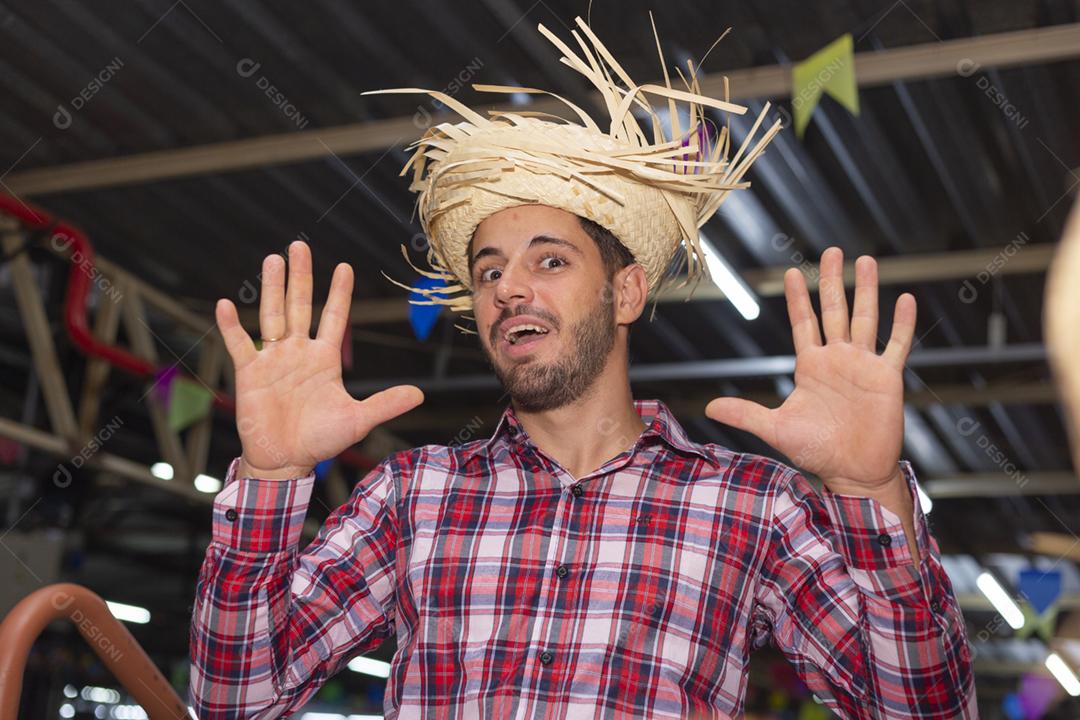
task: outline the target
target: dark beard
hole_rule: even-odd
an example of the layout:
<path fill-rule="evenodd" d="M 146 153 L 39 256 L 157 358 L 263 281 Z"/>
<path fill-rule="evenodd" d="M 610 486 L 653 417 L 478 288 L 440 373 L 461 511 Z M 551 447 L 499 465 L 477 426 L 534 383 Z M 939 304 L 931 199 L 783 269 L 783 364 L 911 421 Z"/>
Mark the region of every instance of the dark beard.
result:
<path fill-rule="evenodd" d="M 511 397 L 516 410 L 534 413 L 560 408 L 583 397 L 602 371 L 615 342 L 616 325 L 610 304 L 599 302 L 577 325 L 570 329 L 571 347 L 562 358 L 552 362 L 541 363 L 535 360 L 521 363 L 512 363 L 506 372 L 485 348 L 488 359 L 503 387 Z"/>

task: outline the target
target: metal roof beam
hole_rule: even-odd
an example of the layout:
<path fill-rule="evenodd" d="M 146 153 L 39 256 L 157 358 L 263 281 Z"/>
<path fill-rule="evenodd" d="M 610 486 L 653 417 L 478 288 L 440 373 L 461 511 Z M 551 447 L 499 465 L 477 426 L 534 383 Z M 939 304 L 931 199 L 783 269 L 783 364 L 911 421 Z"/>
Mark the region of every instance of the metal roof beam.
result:
<path fill-rule="evenodd" d="M 879 286 L 910 285 L 957 280 L 956 292 L 960 301 L 969 302 L 982 290 L 986 290 L 984 279 L 993 276 L 1045 272 L 1049 266 L 1057 246 L 1051 242 L 1023 246 L 1009 245 L 1011 254 L 996 248 L 891 256 L 878 259 Z M 353 302 L 350 312 L 351 322 L 356 325 L 408 322 L 410 305 L 402 297 Z M 776 266 L 747 270 L 741 273 L 742 279 L 758 297 L 778 297 L 783 295 L 783 276 L 790 266 Z M 702 281 L 694 291 L 692 301 L 723 300 L 725 296 L 718 286 Z M 689 288 L 669 288 L 656 297 L 659 302 L 685 301 L 689 296 Z M 258 320 L 257 308 L 246 307 L 239 310 L 243 324 L 253 327 Z M 844 263 L 844 280 L 847 287 L 854 287 L 854 257 Z M 816 278 L 807 277 L 807 285 L 812 291 L 816 286 Z M 316 316 L 321 312 L 321 305 L 312 309 Z"/>
<path fill-rule="evenodd" d="M 332 153 L 346 155 L 380 151 L 419 133 L 412 116 L 303 131 L 9 173 L 5 183 L 21 197 L 148 182 L 170 178 L 231 171 L 322 158 Z M 856 54 L 857 82 L 862 87 L 877 86 L 900 80 L 912 80 L 955 75 L 961 63 L 997 68 L 1036 63 L 1047 63 L 1080 57 L 1080 22 Z M 791 66 L 779 64 L 734 70 L 727 75 L 736 100 L 759 97 L 783 97 L 791 94 Z M 701 76 L 702 93 L 723 96 L 724 75 L 716 73 Z M 564 105 L 552 99 L 537 99 L 529 108 L 536 111 L 564 112 Z M 432 118 L 433 123 L 457 117 L 451 114 Z"/>

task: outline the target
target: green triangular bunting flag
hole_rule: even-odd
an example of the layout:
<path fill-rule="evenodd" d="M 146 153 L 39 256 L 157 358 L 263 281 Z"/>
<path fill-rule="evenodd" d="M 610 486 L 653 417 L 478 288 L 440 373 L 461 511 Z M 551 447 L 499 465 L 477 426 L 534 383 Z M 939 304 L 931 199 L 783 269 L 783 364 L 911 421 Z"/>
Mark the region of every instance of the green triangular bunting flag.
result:
<path fill-rule="evenodd" d="M 1015 634 L 1016 638 L 1024 639 L 1030 636 L 1033 632 L 1038 634 L 1044 641 L 1049 642 L 1054 635 L 1058 611 L 1057 602 L 1040 614 L 1029 604 L 1025 602 L 1021 604 L 1021 609 L 1024 615 L 1024 624 Z"/>
<path fill-rule="evenodd" d="M 841 36 L 803 61 L 793 66 L 792 89 L 792 105 L 797 135 L 802 138 L 810 117 L 825 91 L 855 115 L 859 115 L 858 94 L 855 73 L 852 35 L 848 33 Z"/>
<path fill-rule="evenodd" d="M 213 398 L 212 393 L 201 384 L 178 376 L 172 383 L 168 411 L 168 424 L 175 431 L 180 431 L 207 415 L 210 409 Z"/>

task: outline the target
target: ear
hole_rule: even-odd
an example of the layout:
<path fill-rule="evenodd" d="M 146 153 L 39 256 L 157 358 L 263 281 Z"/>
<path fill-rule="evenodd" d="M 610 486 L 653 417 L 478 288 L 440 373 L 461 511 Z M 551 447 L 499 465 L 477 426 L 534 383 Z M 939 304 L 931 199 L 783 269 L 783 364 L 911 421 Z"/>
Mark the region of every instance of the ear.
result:
<path fill-rule="evenodd" d="M 612 295 L 615 306 L 615 319 L 618 324 L 631 324 L 639 317 L 645 305 L 648 292 L 648 284 L 646 272 L 640 264 L 632 263 L 614 273 L 612 281 Z"/>

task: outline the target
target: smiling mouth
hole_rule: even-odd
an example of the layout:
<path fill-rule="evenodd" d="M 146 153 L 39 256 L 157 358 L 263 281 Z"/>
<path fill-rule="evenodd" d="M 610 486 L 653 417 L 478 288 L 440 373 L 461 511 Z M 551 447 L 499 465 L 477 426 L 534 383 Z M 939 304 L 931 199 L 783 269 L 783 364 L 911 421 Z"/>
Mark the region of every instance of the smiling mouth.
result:
<path fill-rule="evenodd" d="M 513 341 L 500 337 L 499 344 L 504 353 L 513 357 L 524 355 L 534 350 L 552 333 L 550 331 L 546 333 L 527 332 L 515 337 Z"/>
<path fill-rule="evenodd" d="M 512 344 L 516 344 L 530 337 L 546 335 L 550 332 L 548 329 L 533 325 L 524 325 L 520 330 L 512 332 L 503 336 Z"/>

